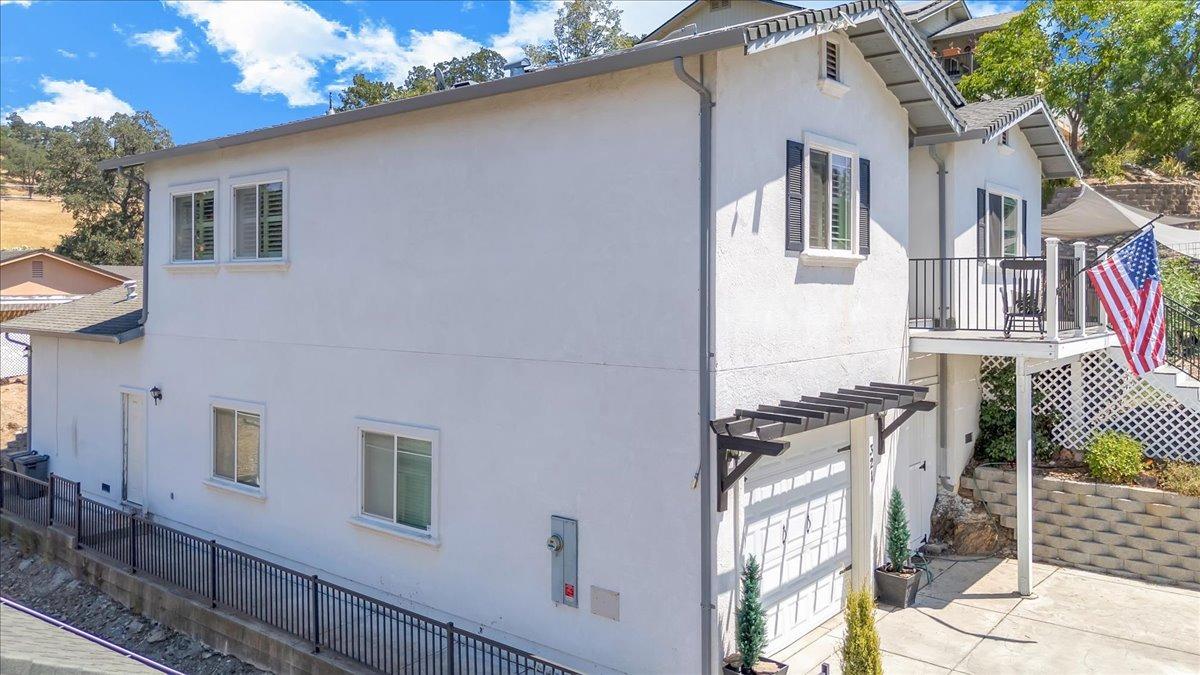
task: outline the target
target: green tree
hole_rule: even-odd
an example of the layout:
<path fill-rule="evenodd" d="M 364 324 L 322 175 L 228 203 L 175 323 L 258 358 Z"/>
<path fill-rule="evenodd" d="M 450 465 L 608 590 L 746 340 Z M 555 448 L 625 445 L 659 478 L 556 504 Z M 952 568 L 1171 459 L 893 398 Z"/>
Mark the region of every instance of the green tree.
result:
<path fill-rule="evenodd" d="M 999 30 L 982 36 L 975 50 L 977 69 L 958 84 L 964 95 L 973 100 L 1042 93 L 1053 110 L 1070 123 L 1072 149 L 1079 152 L 1082 133 L 1089 157 L 1098 157 L 1134 148 L 1142 161 L 1171 155 L 1197 166 L 1200 129 L 1200 0 L 1157 0 L 1153 2 L 1129 2 L 1122 0 L 1034 0 L 1023 12 Z"/>
<path fill-rule="evenodd" d="M 339 93 L 340 105 L 334 108 L 339 112 L 399 99 L 399 91 L 394 83 L 380 80 L 372 80 L 360 73 L 353 76 L 351 85 Z"/>
<path fill-rule="evenodd" d="M 503 76 L 506 60 L 499 53 L 487 48 L 482 48 L 464 57 L 457 57 L 435 64 L 432 68 L 422 65 L 411 68 L 400 86 L 386 80 L 373 80 L 362 74 L 357 74 L 353 77 L 351 85 L 339 94 L 340 104 L 333 109 L 339 112 L 430 93 L 436 90 L 435 70 L 441 70 L 448 86 L 459 81 L 470 81 L 478 83 L 494 80 Z"/>
<path fill-rule="evenodd" d="M 100 264 L 140 264 L 142 260 L 142 240 L 143 192 L 140 182 L 141 168 L 131 169 L 128 176 L 112 172 L 101 172 L 96 165 L 101 160 L 161 149 L 172 145 L 170 133 L 144 110 L 133 115 L 115 114 L 107 120 L 93 117 L 52 131 L 41 191 L 61 199 L 64 208 L 75 220 L 75 229 L 61 240 L 55 251 L 84 261 Z"/>
<path fill-rule="evenodd" d="M 19 139 L 8 126 L 1 126 L 0 131 L 0 167 L 8 177 L 15 178 L 25 185 L 31 198 L 38 182 L 39 177 L 46 165 L 46 153 L 42 148 L 28 143 Z"/>
<path fill-rule="evenodd" d="M 886 528 L 886 553 L 891 572 L 901 572 L 909 561 L 909 542 L 911 537 L 908 525 L 908 519 L 902 497 L 898 489 L 893 488 L 888 509 Z"/>
<path fill-rule="evenodd" d="M 555 22 L 553 39 L 539 44 L 525 45 L 524 50 L 534 66 L 541 67 L 549 63 L 563 63 L 630 47 L 637 41 L 636 37 L 623 32 L 621 24 L 622 10 L 613 6 L 611 0 L 571 0 L 559 7 Z"/>
<path fill-rule="evenodd" d="M 764 612 L 761 601 L 761 570 L 755 557 L 750 555 L 741 576 L 742 590 L 736 618 L 737 624 L 736 643 L 741 659 L 741 670 L 745 673 L 753 673 L 753 668 L 761 657 L 766 644 L 766 629 Z"/>

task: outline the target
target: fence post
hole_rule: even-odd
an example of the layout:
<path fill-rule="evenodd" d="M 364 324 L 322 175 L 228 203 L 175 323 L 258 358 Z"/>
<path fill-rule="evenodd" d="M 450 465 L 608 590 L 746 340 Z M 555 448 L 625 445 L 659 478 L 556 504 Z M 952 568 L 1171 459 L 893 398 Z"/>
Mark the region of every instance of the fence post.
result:
<path fill-rule="evenodd" d="M 1087 243 L 1082 241 L 1074 242 L 1075 274 L 1074 278 L 1076 325 L 1081 334 L 1087 327 L 1087 313 L 1086 298 L 1087 282 L 1086 275 L 1080 273 L 1086 265 L 1087 253 Z"/>
<path fill-rule="evenodd" d="M 1057 290 L 1059 285 L 1059 238 L 1049 237 L 1045 239 L 1045 274 L 1046 296 L 1046 335 L 1049 340 L 1056 341 L 1059 336 L 1059 299 Z"/>
<path fill-rule="evenodd" d="M 216 608 L 217 604 L 217 541 L 214 539 L 209 541 L 210 551 L 210 602 L 212 608 Z"/>
<path fill-rule="evenodd" d="M 1101 326 L 1107 328 L 1109 325 L 1109 320 L 1108 315 L 1101 304 L 1098 314 L 1099 321 Z M 1097 246 L 1097 260 L 1102 259 L 1110 247 L 1106 245 Z M 1091 282 L 1085 279 L 1085 282 Z"/>
<path fill-rule="evenodd" d="M 48 480 L 48 497 L 47 520 L 47 527 L 52 527 L 54 518 L 55 496 L 55 483 L 56 485 L 55 475 L 51 473 Z"/>
<path fill-rule="evenodd" d="M 448 656 L 447 667 L 447 671 L 448 675 L 455 675 L 456 659 L 456 644 L 455 631 L 453 622 L 447 622 L 447 647 L 446 652 Z"/>
<path fill-rule="evenodd" d="M 318 586 L 319 580 L 318 575 L 315 574 L 310 576 L 311 590 L 311 623 L 313 635 L 314 653 L 320 653 L 320 626 L 319 595 Z"/>
<path fill-rule="evenodd" d="M 76 481 L 74 490 L 75 494 L 75 517 L 76 531 L 75 544 L 74 548 L 78 550 L 82 547 L 83 531 L 83 506 L 81 492 L 81 484 Z"/>
<path fill-rule="evenodd" d="M 129 551 L 130 559 L 130 572 L 136 574 L 137 570 L 136 525 L 136 516 L 129 514 L 129 521 L 130 549 Z"/>

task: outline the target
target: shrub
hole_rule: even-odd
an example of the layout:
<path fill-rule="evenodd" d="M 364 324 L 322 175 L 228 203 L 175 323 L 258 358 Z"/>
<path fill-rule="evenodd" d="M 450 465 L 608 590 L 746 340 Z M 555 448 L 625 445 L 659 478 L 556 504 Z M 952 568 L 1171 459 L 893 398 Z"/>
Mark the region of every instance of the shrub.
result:
<path fill-rule="evenodd" d="M 980 431 L 975 453 L 986 462 L 1015 462 L 1016 392 L 1016 379 L 1015 362 L 1010 360 L 1003 367 L 982 372 L 981 379 L 986 395 L 981 403 L 979 421 Z M 1034 456 L 1042 462 L 1051 459 L 1060 447 L 1052 441 L 1051 432 L 1060 419 L 1058 413 L 1044 413 L 1033 416 Z M 1036 409 L 1045 395 L 1034 390 L 1032 404 Z"/>
<path fill-rule="evenodd" d="M 1191 496 L 1200 497 L 1200 465 L 1179 461 L 1169 461 L 1164 463 L 1159 472 L 1159 483 L 1162 488 L 1169 491 Z"/>
<path fill-rule="evenodd" d="M 901 572 L 907 564 L 909 559 L 909 548 L 910 532 L 908 526 L 908 520 L 902 497 L 898 489 L 893 488 L 887 516 L 886 533 L 886 553 L 890 572 Z"/>
<path fill-rule="evenodd" d="M 1172 155 L 1165 155 L 1158 161 L 1154 167 L 1155 172 L 1162 176 L 1171 178 L 1182 177 L 1188 173 L 1188 167 L 1183 161 Z"/>
<path fill-rule="evenodd" d="M 1112 182 L 1124 179 L 1126 175 L 1124 165 L 1128 163 L 1134 163 L 1137 159 L 1137 153 L 1128 150 L 1095 157 L 1091 162 L 1092 176 L 1104 182 Z"/>
<path fill-rule="evenodd" d="M 1138 476 L 1142 467 L 1142 445 L 1128 435 L 1116 432 L 1105 432 L 1096 435 L 1087 447 L 1084 460 L 1092 477 L 1099 481 L 1109 483 L 1128 483 Z"/>
<path fill-rule="evenodd" d="M 1162 264 L 1162 285 L 1164 294 L 1172 300 L 1186 307 L 1191 308 L 1200 304 L 1200 275 L 1186 257 L 1179 256 L 1166 259 Z"/>
<path fill-rule="evenodd" d="M 879 636 L 876 630 L 874 614 L 875 604 L 872 594 L 867 589 L 851 589 L 847 595 L 845 618 L 846 624 L 846 632 L 841 651 L 841 665 L 844 675 L 883 675 Z"/>
<path fill-rule="evenodd" d="M 741 672 L 752 673 L 755 664 L 759 661 L 766 643 L 765 615 L 761 603 L 760 591 L 761 571 L 755 558 L 752 554 L 748 559 L 741 578 L 742 588 L 741 600 L 737 612 L 737 626 L 736 643 L 741 659 Z"/>

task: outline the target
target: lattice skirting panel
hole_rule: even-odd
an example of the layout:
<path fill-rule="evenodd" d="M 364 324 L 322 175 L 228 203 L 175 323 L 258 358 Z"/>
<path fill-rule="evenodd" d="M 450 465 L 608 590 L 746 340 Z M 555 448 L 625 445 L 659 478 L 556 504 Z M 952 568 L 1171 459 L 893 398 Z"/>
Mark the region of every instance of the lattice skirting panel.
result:
<path fill-rule="evenodd" d="M 1140 441 L 1147 456 L 1200 463 L 1200 415 L 1170 395 L 1131 374 L 1102 351 L 1086 354 L 1077 362 L 1033 375 L 1033 387 L 1041 396 L 1034 406 L 1034 413 L 1058 412 L 1061 417 L 1053 432 L 1054 440 L 1069 449 L 1082 450 L 1097 431 L 1115 430 L 1126 433 Z M 980 367 L 984 372 L 1002 367 L 1012 360 L 1006 357 L 984 356 Z"/>

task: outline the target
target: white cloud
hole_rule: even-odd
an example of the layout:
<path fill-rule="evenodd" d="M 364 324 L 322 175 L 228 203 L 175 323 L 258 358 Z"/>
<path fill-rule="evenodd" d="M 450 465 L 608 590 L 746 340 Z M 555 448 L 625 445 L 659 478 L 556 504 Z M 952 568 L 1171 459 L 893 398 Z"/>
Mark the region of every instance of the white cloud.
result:
<path fill-rule="evenodd" d="M 527 6 L 522 5 L 510 0 L 508 28 L 505 33 L 491 36 L 489 47 L 511 60 L 522 55 L 524 45 L 542 42 L 553 37 L 554 22 L 561 2 L 540 2 Z"/>
<path fill-rule="evenodd" d="M 197 48 L 191 41 L 184 38 L 182 28 L 177 27 L 173 30 L 158 29 L 134 34 L 129 39 L 131 44 L 148 47 L 154 50 L 161 59 L 184 61 L 193 59 L 196 55 Z"/>
<path fill-rule="evenodd" d="M 28 60 L 28 58 L 22 55 L 15 55 L 13 56 L 0 56 L 0 63 L 11 63 L 18 64 L 24 62 Z"/>
<path fill-rule="evenodd" d="M 64 57 L 64 58 L 73 59 L 77 58 L 77 54 L 63 49 L 57 49 L 58 54 Z"/>
<path fill-rule="evenodd" d="M 28 122 L 42 122 L 49 126 L 58 126 L 92 117 L 108 118 L 115 113 L 133 114 L 134 110 L 130 105 L 116 96 L 108 89 L 98 89 L 80 80 L 68 81 L 51 79 L 43 76 L 40 81 L 41 88 L 49 98 L 12 111 Z"/>
<path fill-rule="evenodd" d="M 33 0 L 0 0 L 0 5 L 7 5 L 11 4 L 26 8 L 31 6 L 33 4 Z"/>
<path fill-rule="evenodd" d="M 658 27 L 672 17 L 682 9 L 691 3 L 687 0 L 676 0 L 652 2 L 646 2 L 639 0 L 617 0 L 613 5 L 622 10 L 622 27 L 625 32 L 640 36 L 648 33 Z"/>

